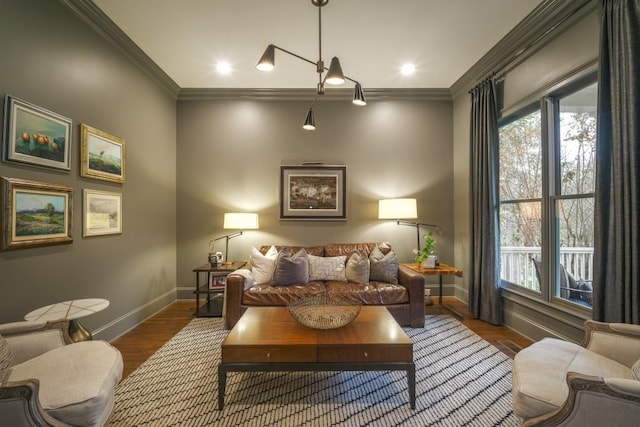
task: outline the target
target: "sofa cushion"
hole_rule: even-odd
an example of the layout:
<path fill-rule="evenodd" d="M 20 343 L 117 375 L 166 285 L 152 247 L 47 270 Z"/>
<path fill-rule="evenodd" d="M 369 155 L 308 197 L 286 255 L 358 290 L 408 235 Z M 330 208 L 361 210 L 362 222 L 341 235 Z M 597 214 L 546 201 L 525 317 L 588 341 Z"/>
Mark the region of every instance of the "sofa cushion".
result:
<path fill-rule="evenodd" d="M 274 246 L 271 246 L 265 254 L 264 254 L 254 247 L 251 248 L 250 257 L 250 263 L 253 279 L 256 284 L 269 283 L 272 279 L 275 268 L 278 252 Z"/>
<path fill-rule="evenodd" d="M 305 250 L 301 249 L 293 255 L 291 255 L 289 248 L 284 247 L 279 253 L 276 261 L 276 265 L 271 283 L 273 285 L 287 285 L 303 283 L 307 283 L 309 280 L 309 267 L 308 256 Z"/>
<path fill-rule="evenodd" d="M 8 343 L 1 334 L 0 337 L 0 383 L 4 382 L 5 378 L 8 376 L 10 368 L 13 363 L 14 357 L 13 353 Z"/>
<path fill-rule="evenodd" d="M 520 417 L 526 419 L 541 415 L 556 409 L 564 403 L 568 396 L 568 386 L 566 382 L 566 373 L 575 372 L 589 375 L 627 379 L 632 379 L 632 373 L 630 368 L 596 353 L 590 351 L 576 344 L 552 338 L 545 338 L 518 352 L 514 360 L 513 373 L 513 400 L 514 412 Z"/>
<path fill-rule="evenodd" d="M 112 411 L 115 388 L 121 378 L 123 370 L 123 361 L 119 351 L 104 341 L 85 341 L 57 348 L 13 367 L 8 381 L 17 381 L 36 378 L 40 382 L 39 397 L 41 405 L 52 417 L 73 425 L 101 425 L 106 422 Z"/>
<path fill-rule="evenodd" d="M 362 255 L 358 252 L 354 252 L 350 257 L 346 265 L 346 276 L 347 280 L 352 282 L 365 284 L 369 283 L 370 277 L 370 262 L 368 257 Z"/>
<path fill-rule="evenodd" d="M 291 302 L 307 296 L 317 296 L 326 294 L 325 282 L 309 282 L 304 284 L 297 284 L 286 286 L 272 286 L 268 284 L 256 285 L 246 290 L 242 294 L 241 304 L 251 306 L 286 306 Z"/>
<path fill-rule="evenodd" d="M 369 257 L 371 263 L 370 268 L 370 281 L 379 281 L 394 284 L 398 284 L 398 279 L 397 275 L 398 273 L 399 263 L 395 252 L 389 251 L 385 256 L 377 246 L 371 253 Z"/>
<path fill-rule="evenodd" d="M 385 255 L 391 251 L 391 247 L 389 243 L 384 242 L 382 243 L 334 243 L 325 245 L 324 248 L 325 256 L 336 256 L 345 255 L 348 259 L 353 253 L 357 252 L 367 257 L 368 258 L 374 249 L 377 248 Z"/>
<path fill-rule="evenodd" d="M 329 299 L 338 299 L 353 300 L 365 305 L 384 305 L 405 304 L 409 302 L 409 297 L 407 288 L 401 285 L 378 282 L 361 283 L 347 282 L 348 283 L 327 281 L 326 284 L 327 295 Z"/>
<path fill-rule="evenodd" d="M 320 257 L 312 255 L 308 255 L 309 269 L 309 281 L 316 281 L 329 280 L 346 282 L 347 280 L 345 269 L 346 256 L 328 257 Z"/>

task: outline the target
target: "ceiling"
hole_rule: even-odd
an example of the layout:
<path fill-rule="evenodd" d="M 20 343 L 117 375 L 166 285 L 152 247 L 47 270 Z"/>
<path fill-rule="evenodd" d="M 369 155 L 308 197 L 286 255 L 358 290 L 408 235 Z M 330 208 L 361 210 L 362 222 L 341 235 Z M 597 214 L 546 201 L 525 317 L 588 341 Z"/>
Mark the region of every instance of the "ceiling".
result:
<path fill-rule="evenodd" d="M 95 0 L 95 4 L 182 88 L 314 88 L 318 81 L 315 66 L 276 50 L 276 70 L 266 73 L 256 70 L 255 66 L 267 45 L 272 43 L 315 62 L 318 58 L 318 9 L 308 0 Z M 327 68 L 332 56 L 338 56 L 345 74 L 361 83 L 365 88 L 449 88 L 519 22 L 540 4 L 543 0 L 331 0 L 322 10 L 322 56 Z M 402 75 L 399 68 L 405 63 L 413 63 L 416 69 L 414 75 Z M 227 62 L 232 70 L 228 75 L 216 72 L 216 64 L 222 61 Z"/>

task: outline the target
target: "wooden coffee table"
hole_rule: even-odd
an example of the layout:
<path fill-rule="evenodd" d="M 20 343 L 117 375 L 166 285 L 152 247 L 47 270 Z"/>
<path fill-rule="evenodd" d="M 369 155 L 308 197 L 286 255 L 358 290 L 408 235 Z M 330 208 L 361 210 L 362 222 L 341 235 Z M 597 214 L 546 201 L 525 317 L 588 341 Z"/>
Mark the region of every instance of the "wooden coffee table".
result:
<path fill-rule="evenodd" d="M 413 361 L 413 343 L 384 306 L 364 306 L 356 319 L 348 325 L 338 329 L 322 330 L 309 328 L 296 321 L 285 307 L 249 307 L 221 345 L 221 362 L 218 367 L 218 408 L 223 409 L 227 372 L 300 371 L 407 371 L 410 408 L 415 410 L 415 365 Z"/>

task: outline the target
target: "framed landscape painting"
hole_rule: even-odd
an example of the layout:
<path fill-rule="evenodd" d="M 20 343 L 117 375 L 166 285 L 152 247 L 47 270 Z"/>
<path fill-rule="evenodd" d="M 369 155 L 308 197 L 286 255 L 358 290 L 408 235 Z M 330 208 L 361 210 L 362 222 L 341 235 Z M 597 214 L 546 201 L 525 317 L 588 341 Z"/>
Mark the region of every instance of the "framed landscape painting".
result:
<path fill-rule="evenodd" d="M 83 237 L 95 236 L 122 233 L 122 194 L 85 189 L 84 192 L 84 218 Z"/>
<path fill-rule="evenodd" d="M 49 245 L 72 243 L 73 209 L 73 188 L 62 185 L 43 183 L 2 177 L 2 194 L 4 211 L 2 217 L 2 249 L 6 250 Z"/>
<path fill-rule="evenodd" d="M 346 166 L 303 165 L 301 166 L 281 166 L 280 179 L 280 219 L 285 220 L 346 220 Z"/>
<path fill-rule="evenodd" d="M 125 183 L 125 140 L 89 126 L 85 124 L 81 124 L 81 176 L 91 178 L 120 183 Z"/>
<path fill-rule="evenodd" d="M 71 119 L 6 94 L 5 101 L 5 110 L 3 140 L 3 160 L 20 163 L 69 171 L 71 155 Z"/>

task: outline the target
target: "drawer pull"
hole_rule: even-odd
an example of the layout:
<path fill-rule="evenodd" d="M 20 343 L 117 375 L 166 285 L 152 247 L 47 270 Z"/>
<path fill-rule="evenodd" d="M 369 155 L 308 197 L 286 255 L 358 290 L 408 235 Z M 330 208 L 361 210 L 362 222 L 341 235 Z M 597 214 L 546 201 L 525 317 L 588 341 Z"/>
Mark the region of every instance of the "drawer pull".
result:
<path fill-rule="evenodd" d="M 267 353 L 266 357 L 269 358 L 270 358 L 270 352 L 267 352 Z"/>
<path fill-rule="evenodd" d="M 367 357 L 368 357 L 368 353 L 366 352 L 364 352 L 364 356 Z"/>

